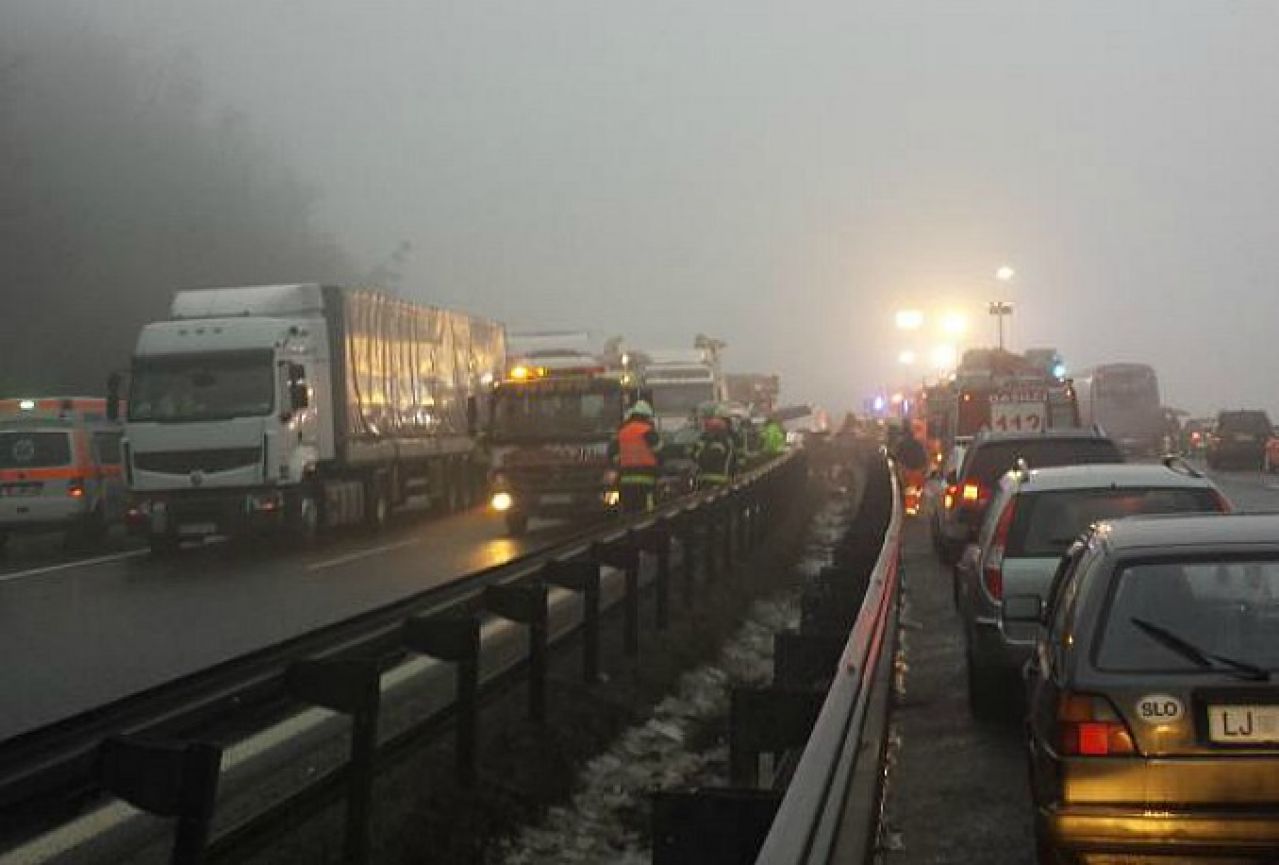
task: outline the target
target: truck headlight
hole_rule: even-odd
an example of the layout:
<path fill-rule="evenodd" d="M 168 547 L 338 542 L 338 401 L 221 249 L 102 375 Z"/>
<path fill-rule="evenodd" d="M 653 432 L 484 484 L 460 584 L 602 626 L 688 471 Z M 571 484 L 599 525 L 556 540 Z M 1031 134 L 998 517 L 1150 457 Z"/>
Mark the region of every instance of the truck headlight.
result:
<path fill-rule="evenodd" d="M 514 504 L 514 500 L 510 493 L 504 491 L 500 491 L 493 494 L 490 501 L 490 505 L 495 511 L 502 512 L 510 510 Z"/>

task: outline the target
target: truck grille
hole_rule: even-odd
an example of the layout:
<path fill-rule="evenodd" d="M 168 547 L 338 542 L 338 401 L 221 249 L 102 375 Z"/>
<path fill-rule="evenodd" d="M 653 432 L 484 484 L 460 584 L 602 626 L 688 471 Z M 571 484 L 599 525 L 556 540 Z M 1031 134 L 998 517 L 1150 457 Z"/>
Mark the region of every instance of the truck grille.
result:
<path fill-rule="evenodd" d="M 134 466 L 140 470 L 171 474 L 188 474 L 194 471 L 209 473 L 221 472 L 258 464 L 263 453 L 259 447 L 225 449 L 137 453 L 133 455 Z"/>
<path fill-rule="evenodd" d="M 518 488 L 536 487 L 562 489 L 589 489 L 599 486 L 607 466 L 538 466 L 509 468 L 503 470 L 510 483 Z"/>

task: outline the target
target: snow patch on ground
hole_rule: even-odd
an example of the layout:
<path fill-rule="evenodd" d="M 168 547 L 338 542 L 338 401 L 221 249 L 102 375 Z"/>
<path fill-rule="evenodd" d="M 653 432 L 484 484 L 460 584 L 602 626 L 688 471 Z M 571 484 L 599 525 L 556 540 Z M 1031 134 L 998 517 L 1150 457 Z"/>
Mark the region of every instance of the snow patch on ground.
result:
<path fill-rule="evenodd" d="M 727 785 L 728 747 L 721 734 L 708 740 L 703 734 L 719 725 L 728 717 L 733 686 L 762 686 L 771 683 L 774 633 L 798 626 L 799 591 L 791 591 L 755 603 L 744 623 L 724 646 L 715 662 L 683 674 L 674 693 L 656 705 L 648 721 L 625 732 L 609 750 L 587 764 L 580 776 L 580 787 L 569 804 L 550 809 L 541 824 L 524 828 L 519 835 L 494 849 L 489 861 L 506 865 L 552 865 L 556 863 L 591 863 L 595 865 L 647 865 L 650 861 L 648 834 L 651 792 L 658 789 Z M 819 511 L 810 527 L 807 549 L 796 569 L 805 578 L 812 577 L 831 562 L 831 549 L 847 528 L 851 504 L 840 497 Z"/>
<path fill-rule="evenodd" d="M 554 863 L 612 863 L 616 865 L 647 865 L 650 859 L 647 841 L 649 794 L 654 789 L 721 783 L 726 781 L 727 744 L 718 739 L 707 749 L 689 750 L 689 742 L 702 730 L 728 714 L 732 686 L 765 684 L 772 679 L 773 632 L 795 625 L 798 599 L 791 593 L 755 603 L 748 618 L 721 651 L 717 661 L 683 674 L 675 692 L 657 705 L 648 721 L 625 732 L 609 750 L 587 764 L 582 773 L 581 787 L 568 805 L 552 808 L 539 826 L 529 827 L 495 852 L 492 860 L 510 865 L 540 865 Z"/>

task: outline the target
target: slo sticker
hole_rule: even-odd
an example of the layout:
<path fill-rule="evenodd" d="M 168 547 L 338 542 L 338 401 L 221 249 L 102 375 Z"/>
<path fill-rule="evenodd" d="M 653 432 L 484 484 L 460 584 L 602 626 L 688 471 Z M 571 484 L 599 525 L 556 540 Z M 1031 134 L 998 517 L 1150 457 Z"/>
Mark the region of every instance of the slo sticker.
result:
<path fill-rule="evenodd" d="M 1138 716 L 1143 722 L 1151 724 L 1165 724 L 1179 720 L 1184 713 L 1184 708 L 1180 700 L 1173 696 L 1165 694 L 1152 694 L 1141 697 L 1136 706 Z"/>

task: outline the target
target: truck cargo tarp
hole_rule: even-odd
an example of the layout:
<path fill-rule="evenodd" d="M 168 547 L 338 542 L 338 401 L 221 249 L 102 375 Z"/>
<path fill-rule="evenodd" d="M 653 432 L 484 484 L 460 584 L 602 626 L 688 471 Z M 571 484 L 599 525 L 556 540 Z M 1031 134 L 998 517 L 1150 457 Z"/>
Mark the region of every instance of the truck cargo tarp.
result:
<path fill-rule="evenodd" d="M 420 305 L 372 291 L 344 291 L 343 296 L 348 435 L 355 438 L 467 435 L 467 399 L 500 372 L 505 356 L 505 333 L 502 325 L 454 311 Z"/>

